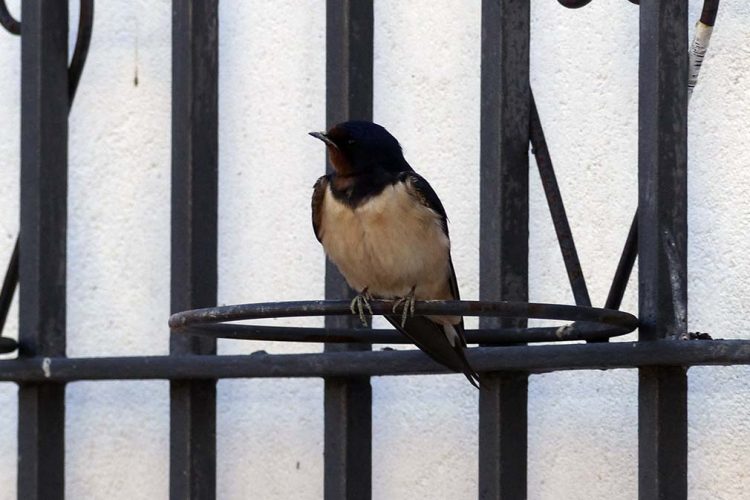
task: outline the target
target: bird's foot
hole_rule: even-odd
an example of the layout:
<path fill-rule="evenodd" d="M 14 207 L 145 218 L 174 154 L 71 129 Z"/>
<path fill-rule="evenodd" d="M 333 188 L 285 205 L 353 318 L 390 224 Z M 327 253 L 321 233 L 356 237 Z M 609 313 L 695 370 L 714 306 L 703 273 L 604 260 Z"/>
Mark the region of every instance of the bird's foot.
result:
<path fill-rule="evenodd" d="M 393 306 L 392 311 L 397 314 L 397 308 L 402 307 L 401 322 L 401 326 L 405 328 L 405 323 L 409 316 L 414 316 L 415 304 L 415 290 L 416 286 L 413 286 L 410 291 L 407 295 L 396 300 Z"/>
<path fill-rule="evenodd" d="M 364 326 L 368 326 L 365 314 L 365 308 L 369 313 L 370 315 L 374 315 L 372 309 L 369 303 L 373 298 L 366 287 L 362 292 L 356 295 L 352 300 L 350 304 L 350 309 L 353 314 L 358 316 Z"/>

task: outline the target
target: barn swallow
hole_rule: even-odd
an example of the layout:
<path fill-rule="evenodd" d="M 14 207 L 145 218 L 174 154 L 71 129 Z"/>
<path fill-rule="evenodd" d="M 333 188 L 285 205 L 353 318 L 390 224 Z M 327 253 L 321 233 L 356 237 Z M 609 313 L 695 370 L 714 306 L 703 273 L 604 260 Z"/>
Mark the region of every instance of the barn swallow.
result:
<path fill-rule="evenodd" d="M 384 315 L 390 323 L 433 359 L 456 372 L 462 372 L 474 386 L 479 387 L 479 378 L 465 357 L 466 344 L 462 317 L 449 315 L 435 316 L 414 316 L 415 300 L 459 300 L 459 292 L 451 255 L 446 213 L 440 199 L 426 180 L 414 171 L 404 157 L 399 142 L 382 126 L 366 121 L 349 121 L 336 125 L 326 132 L 309 132 L 326 144 L 333 172 L 319 178 L 315 184 L 312 200 L 312 219 L 314 232 L 329 258 L 338 268 L 351 288 L 359 294 L 352 299 L 352 312 L 364 320 L 363 307 L 368 308 L 370 299 L 394 300 L 393 315 Z M 397 315 L 398 306 L 402 308 L 401 316 Z"/>

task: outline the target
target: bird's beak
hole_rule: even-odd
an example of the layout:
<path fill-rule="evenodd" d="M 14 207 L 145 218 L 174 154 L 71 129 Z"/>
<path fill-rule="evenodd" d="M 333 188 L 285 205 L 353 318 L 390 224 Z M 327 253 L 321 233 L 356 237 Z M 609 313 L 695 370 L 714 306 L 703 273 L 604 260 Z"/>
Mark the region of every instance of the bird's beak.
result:
<path fill-rule="evenodd" d="M 327 145 L 335 148 L 338 149 L 338 146 L 329 138 L 328 137 L 325 132 L 309 132 L 309 135 L 318 139 L 322 141 Z"/>

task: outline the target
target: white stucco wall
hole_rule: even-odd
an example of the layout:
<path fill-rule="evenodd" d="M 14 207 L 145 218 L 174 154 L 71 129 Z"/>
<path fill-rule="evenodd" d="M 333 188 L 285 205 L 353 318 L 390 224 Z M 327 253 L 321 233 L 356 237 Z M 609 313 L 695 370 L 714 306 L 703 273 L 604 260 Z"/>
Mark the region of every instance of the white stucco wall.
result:
<path fill-rule="evenodd" d="M 68 352 L 70 356 L 165 354 L 168 350 L 171 2 L 98 2 L 90 54 L 70 119 L 70 176 L 68 252 Z M 226 303 L 323 298 L 323 254 L 308 223 L 310 187 L 323 168 L 324 150 L 305 132 L 325 127 L 325 1 L 221 1 L 220 14 L 220 181 L 219 302 Z M 552 0 L 535 0 L 532 5 L 532 82 L 593 301 L 602 305 L 636 203 L 637 127 L 637 7 L 623 0 L 598 0 L 582 10 L 566 10 Z M 402 141 L 408 161 L 431 181 L 450 214 L 455 265 L 464 298 L 475 299 L 478 293 L 478 210 L 480 1 L 409 1 L 379 0 L 375 4 L 375 118 Z M 723 1 L 712 44 L 690 107 L 690 327 L 723 338 L 747 338 L 750 209 L 745 195 L 750 187 L 750 149 L 747 145 L 750 4 Z M 529 401 L 529 499 L 632 499 L 637 491 L 637 377 L 634 371 L 560 373 L 531 377 Z M 375 499 L 476 499 L 477 392 L 458 376 L 373 378 L 373 490 Z M 322 498 L 322 382 L 315 380 L 221 381 L 218 386 L 218 496 L 223 499 L 313 499 Z M 69 384 L 66 435 L 68 499 L 144 499 L 168 497 L 168 384 L 164 382 L 100 382 Z M 690 499 L 738 499 L 750 493 L 750 367 L 690 369 Z M 18 225 L 19 104 L 20 40 L 0 31 L 0 267 L 8 261 Z M 539 179 L 532 164 L 531 299 L 537 301 L 572 303 Z M 15 498 L 17 391 L 11 383 L 0 385 L 0 500 Z M 220 353 L 306 352 L 318 346 L 223 341 Z M 279 320 L 274 324 L 321 325 L 321 319 Z M 630 289 L 622 308 L 636 313 L 636 290 Z M 691 1 L 691 19 L 697 19 L 701 2 Z M 16 336 L 15 306 L 8 329 Z M 8 2 L 13 14 L 21 11 L 17 0 Z"/>

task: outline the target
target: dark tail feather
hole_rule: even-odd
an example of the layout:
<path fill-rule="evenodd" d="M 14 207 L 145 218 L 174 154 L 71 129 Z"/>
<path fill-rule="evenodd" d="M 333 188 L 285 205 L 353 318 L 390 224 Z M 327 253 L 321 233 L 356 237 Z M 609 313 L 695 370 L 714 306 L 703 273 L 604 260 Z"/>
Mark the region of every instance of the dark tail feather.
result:
<path fill-rule="evenodd" d="M 437 362 L 456 372 L 463 373 L 472 385 L 479 389 L 480 385 L 479 376 L 466 359 L 464 351 L 465 346 L 462 324 L 455 325 L 459 338 L 455 346 L 451 345 L 445 333 L 442 325 L 438 324 L 423 316 L 416 316 L 408 318 L 404 327 L 401 326 L 401 316 L 385 315 L 384 317 L 398 330 L 407 337 L 419 348 Z"/>

